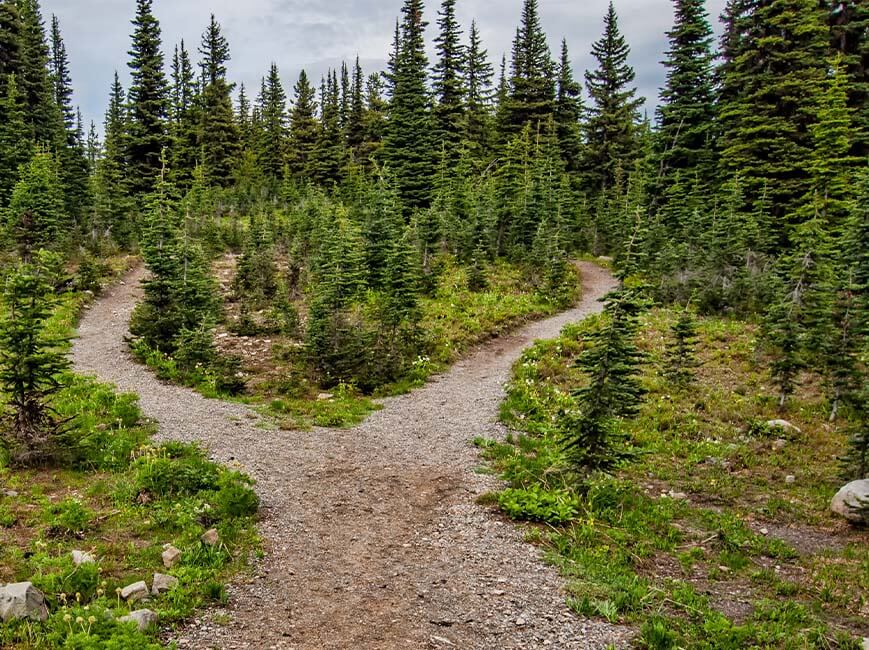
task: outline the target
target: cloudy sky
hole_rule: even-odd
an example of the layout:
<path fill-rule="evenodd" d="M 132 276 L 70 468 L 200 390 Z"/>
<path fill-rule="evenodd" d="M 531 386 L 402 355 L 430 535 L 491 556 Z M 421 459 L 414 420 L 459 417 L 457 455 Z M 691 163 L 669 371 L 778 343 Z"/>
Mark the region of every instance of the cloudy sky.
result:
<path fill-rule="evenodd" d="M 195 50 L 212 11 L 223 26 L 232 48 L 231 78 L 255 89 L 271 61 L 278 63 L 288 94 L 302 67 L 316 80 L 329 68 L 359 55 L 367 73 L 383 67 L 392 39 L 395 19 L 401 7 L 402 0 L 164 0 L 154 0 L 154 10 L 161 23 L 165 53 L 170 53 L 174 44 L 184 39 L 189 49 Z M 126 86 L 128 77 L 126 65 L 135 0 L 41 0 L 46 23 L 52 14 L 58 15 L 70 58 L 77 101 L 87 119 L 101 123 L 112 75 L 117 68 Z M 631 64 L 636 68 L 638 86 L 653 107 L 664 74 L 660 65 L 666 45 L 665 31 L 672 25 L 672 0 L 616 0 L 621 26 L 632 48 Z M 542 19 L 553 52 L 557 54 L 561 38 L 567 38 L 577 76 L 593 63 L 588 55 L 592 42 L 599 37 L 608 0 L 539 0 Z M 460 21 L 467 27 L 476 18 L 484 43 L 496 68 L 503 52 L 508 54 L 523 0 L 458 0 Z M 427 1 L 428 42 L 434 37 L 437 0 Z M 726 0 L 708 0 L 709 9 L 715 27 Z"/>

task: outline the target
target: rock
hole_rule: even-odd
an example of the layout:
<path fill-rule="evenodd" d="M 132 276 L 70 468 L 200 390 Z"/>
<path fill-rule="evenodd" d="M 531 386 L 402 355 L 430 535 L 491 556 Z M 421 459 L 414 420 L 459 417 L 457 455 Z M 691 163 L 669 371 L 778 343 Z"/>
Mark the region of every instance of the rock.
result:
<path fill-rule="evenodd" d="M 869 637 L 865 637 L 863 640 L 862 645 L 862 650 L 869 650 Z"/>
<path fill-rule="evenodd" d="M 781 450 L 785 448 L 787 444 L 787 440 L 782 438 L 778 438 L 780 439 L 775 440 L 772 445 L 773 449 L 777 450 Z"/>
<path fill-rule="evenodd" d="M 209 546 L 216 546 L 219 542 L 219 535 L 216 529 L 212 528 L 205 532 L 200 538 L 203 543 Z"/>
<path fill-rule="evenodd" d="M 334 395 L 330 393 L 319 393 L 317 399 L 320 401 L 332 400 L 334 397 Z"/>
<path fill-rule="evenodd" d="M 793 475 L 787 475 L 785 478 L 785 483 L 789 485 L 791 485 L 795 483 L 797 478 Z"/>
<path fill-rule="evenodd" d="M 127 623 L 128 622 L 136 623 L 137 627 L 139 631 L 145 631 L 153 625 L 156 625 L 159 616 L 153 611 L 146 609 L 132 611 L 130 614 L 117 619 L 121 622 Z"/>
<path fill-rule="evenodd" d="M 2 489 L 4 490 L 0 490 L 0 494 L 1 494 L 6 497 L 13 498 L 18 497 L 19 495 L 18 491 L 7 489 Z"/>
<path fill-rule="evenodd" d="M 71 552 L 73 563 L 76 567 L 80 566 L 84 564 L 92 564 L 96 563 L 95 557 L 90 553 L 78 550 L 74 550 Z"/>
<path fill-rule="evenodd" d="M 153 577 L 152 588 L 152 595 L 159 595 L 170 590 L 180 582 L 176 577 L 159 573 L 155 573 Z"/>
<path fill-rule="evenodd" d="M 761 528 L 759 532 L 760 532 L 761 535 L 768 536 L 769 534 L 769 530 L 766 528 Z"/>
<path fill-rule="evenodd" d="M 792 431 L 796 433 L 802 433 L 800 429 L 791 423 L 785 420 L 781 419 L 774 419 L 766 422 L 766 426 L 771 429 L 782 429 L 788 431 Z"/>
<path fill-rule="evenodd" d="M 689 498 L 687 494 L 682 492 L 675 492 L 671 490 L 668 495 L 671 499 L 679 501 L 687 501 Z"/>
<path fill-rule="evenodd" d="M 867 523 L 867 510 L 869 510 L 869 479 L 863 479 L 849 483 L 840 489 L 834 497 L 831 503 L 831 510 L 854 524 Z"/>
<path fill-rule="evenodd" d="M 28 619 L 36 621 L 45 621 L 48 617 L 48 610 L 45 604 L 44 595 L 29 582 L 7 584 L 0 588 L 0 619 L 4 622 L 20 619 Z"/>
<path fill-rule="evenodd" d="M 171 545 L 168 545 L 162 554 L 162 560 L 165 568 L 169 569 L 175 566 L 180 560 L 182 554 L 180 550 Z"/>
<path fill-rule="evenodd" d="M 140 600 L 147 599 L 150 593 L 147 584 L 143 581 L 138 581 L 127 586 L 121 589 L 120 595 L 123 600 L 130 602 L 134 602 Z"/>

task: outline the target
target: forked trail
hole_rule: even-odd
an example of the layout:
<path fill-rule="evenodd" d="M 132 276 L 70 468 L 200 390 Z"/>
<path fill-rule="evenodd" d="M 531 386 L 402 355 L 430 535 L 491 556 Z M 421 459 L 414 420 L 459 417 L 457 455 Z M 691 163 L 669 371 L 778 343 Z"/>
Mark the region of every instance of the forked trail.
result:
<path fill-rule="evenodd" d="M 144 413 L 159 422 L 162 438 L 201 442 L 220 462 L 237 463 L 257 480 L 263 503 L 262 533 L 266 554 L 251 576 L 232 586 L 227 611 L 209 613 L 176 635 L 181 648 L 459 648 L 463 649 L 600 648 L 626 640 L 628 630 L 573 616 L 566 606 L 562 579 L 541 561 L 538 549 L 524 542 L 520 530 L 474 502 L 478 495 L 497 487 L 497 480 L 474 472 L 481 462 L 471 442 L 475 436 L 500 437 L 505 433 L 496 418 L 511 365 L 535 339 L 555 337 L 564 325 L 600 311 L 599 298 L 614 286 L 610 275 L 593 264 L 582 264 L 584 297 L 577 307 L 485 345 L 422 388 L 407 395 L 386 400 L 382 410 L 351 430 L 274 431 L 265 429 L 254 412 L 242 405 L 204 399 L 193 391 L 161 383 L 148 370 L 129 359 L 124 341 L 129 316 L 140 294 L 141 270 L 135 271 L 83 316 L 74 350 L 75 369 L 139 394 Z"/>

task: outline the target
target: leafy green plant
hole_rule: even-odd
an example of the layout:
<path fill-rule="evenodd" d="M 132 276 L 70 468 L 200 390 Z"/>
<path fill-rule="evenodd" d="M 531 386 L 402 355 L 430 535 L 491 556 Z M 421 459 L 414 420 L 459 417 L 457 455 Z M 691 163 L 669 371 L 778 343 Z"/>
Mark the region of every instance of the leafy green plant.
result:
<path fill-rule="evenodd" d="M 509 488 L 498 494 L 498 504 L 512 519 L 542 522 L 552 524 L 564 524 L 575 518 L 579 511 L 579 500 L 575 495 L 565 490 L 547 490 L 540 486 L 535 484 L 526 489 L 517 489 Z"/>
<path fill-rule="evenodd" d="M 94 516 L 92 512 L 78 499 L 69 497 L 49 509 L 50 515 L 47 522 L 49 526 L 48 533 L 52 536 L 81 536 L 88 527 Z"/>

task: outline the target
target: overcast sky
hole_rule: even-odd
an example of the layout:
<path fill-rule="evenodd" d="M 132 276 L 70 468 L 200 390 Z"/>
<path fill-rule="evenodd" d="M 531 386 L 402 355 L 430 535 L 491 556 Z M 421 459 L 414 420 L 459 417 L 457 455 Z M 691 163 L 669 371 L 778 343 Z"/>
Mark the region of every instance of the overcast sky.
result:
<path fill-rule="evenodd" d="M 231 79 L 256 90 L 271 61 L 277 62 L 289 96 L 300 69 L 305 68 L 312 80 L 318 80 L 325 70 L 359 55 L 366 73 L 381 69 L 391 46 L 394 24 L 403 0 L 154 0 L 154 10 L 162 26 L 164 52 L 168 64 L 174 44 L 183 39 L 194 53 L 212 11 L 222 25 L 231 47 L 232 59 L 229 67 Z M 52 14 L 58 15 L 71 63 L 76 102 L 80 105 L 86 119 L 101 123 L 112 75 L 117 68 L 126 86 L 128 79 L 127 58 L 135 0 L 42 0 L 42 8 L 47 24 Z M 671 0 L 615 0 L 622 28 L 632 48 L 631 62 L 636 71 L 640 92 L 650 100 L 647 105 L 651 113 L 665 73 L 660 65 L 666 45 L 665 31 L 671 26 L 673 13 Z M 599 37 L 608 0 L 540 0 L 541 18 L 554 55 L 558 55 L 561 38 L 567 38 L 577 78 L 592 62 L 589 55 L 592 42 Z M 508 52 L 520 15 L 522 0 L 458 0 L 457 9 L 465 30 L 475 18 L 496 70 L 502 54 Z M 427 39 L 431 47 L 439 0 L 427 1 Z M 708 0 L 708 6 L 715 28 L 726 0 Z"/>

